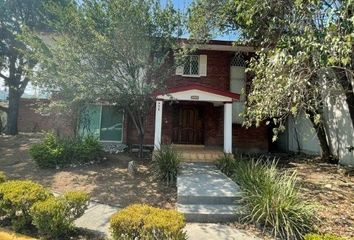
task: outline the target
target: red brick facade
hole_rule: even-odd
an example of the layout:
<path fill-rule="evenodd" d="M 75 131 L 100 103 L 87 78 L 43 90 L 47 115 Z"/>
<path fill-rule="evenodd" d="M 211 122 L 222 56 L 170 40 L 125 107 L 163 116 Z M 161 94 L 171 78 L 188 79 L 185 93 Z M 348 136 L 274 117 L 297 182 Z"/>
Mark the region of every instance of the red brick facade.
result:
<path fill-rule="evenodd" d="M 204 146 L 223 146 L 223 127 L 224 109 L 222 104 L 214 106 L 212 103 L 204 102 L 172 102 L 166 101 L 163 105 L 162 128 L 162 144 L 168 144 L 172 143 L 176 124 L 177 112 L 178 108 L 186 104 L 194 105 L 202 115 L 203 123 L 202 129 L 203 129 L 202 137 Z M 187 77 L 174 75 L 167 81 L 167 88 L 184 86 L 192 84 L 198 84 L 207 86 L 224 91 L 230 91 L 230 64 L 234 54 L 233 52 L 223 51 L 208 51 L 204 50 L 197 53 L 207 55 L 207 75 L 202 77 Z M 35 112 L 33 108 L 33 103 L 29 100 L 21 100 L 20 115 L 18 122 L 20 131 L 27 132 L 34 131 L 59 129 L 66 135 L 73 135 L 75 127 L 73 119 L 61 119 L 54 121 L 52 116 L 42 116 Z M 268 144 L 268 127 L 263 125 L 258 128 L 254 127 L 246 129 L 239 124 L 233 124 L 232 139 L 234 148 L 241 151 L 267 151 L 269 147 Z M 128 116 L 125 116 L 125 127 L 123 135 L 123 142 L 129 144 L 134 144 L 139 142 L 138 134 L 132 121 L 130 121 Z M 153 145 L 154 141 L 155 115 L 155 109 L 153 108 L 146 122 L 144 143 L 148 145 Z M 250 82 L 250 76 L 247 76 L 247 81 Z M 246 59 L 251 56 L 246 54 Z"/>
<path fill-rule="evenodd" d="M 167 83 L 168 88 L 184 86 L 192 84 L 200 84 L 222 90 L 229 91 L 230 87 L 230 64 L 234 54 L 233 52 L 215 51 L 201 51 L 196 54 L 207 54 L 207 76 L 203 77 L 188 77 L 173 75 Z M 268 128 L 265 124 L 257 128 L 253 127 L 247 129 L 238 124 L 233 124 L 233 147 L 240 151 L 268 151 L 269 145 Z M 195 102 L 193 104 L 197 105 L 199 109 L 202 109 L 204 113 L 203 117 L 204 121 L 204 144 L 207 146 L 223 146 L 223 122 L 224 112 L 223 106 L 215 106 L 211 103 Z M 162 144 L 168 144 L 172 143 L 174 119 L 176 115 L 173 109 L 175 105 L 183 105 L 183 102 L 176 103 L 172 102 L 164 102 L 163 108 L 162 127 Z M 155 109 L 152 109 L 151 114 L 148 116 L 144 144 L 154 145 Z M 128 135 L 128 143 L 138 143 L 138 136 L 133 124 L 129 124 L 127 136 Z M 248 74 L 247 79 L 250 83 L 250 77 Z M 246 58 L 251 57 L 246 55 Z"/>
<path fill-rule="evenodd" d="M 39 110 L 44 104 L 48 103 L 48 100 L 40 99 L 41 100 L 33 99 L 21 99 L 20 102 L 18 122 L 18 130 L 21 132 L 32 132 L 49 131 L 53 131 L 62 136 L 67 136 L 71 137 L 75 135 L 76 124 L 74 116 L 67 114 L 59 114 L 49 113 L 51 114 L 40 113 Z"/>

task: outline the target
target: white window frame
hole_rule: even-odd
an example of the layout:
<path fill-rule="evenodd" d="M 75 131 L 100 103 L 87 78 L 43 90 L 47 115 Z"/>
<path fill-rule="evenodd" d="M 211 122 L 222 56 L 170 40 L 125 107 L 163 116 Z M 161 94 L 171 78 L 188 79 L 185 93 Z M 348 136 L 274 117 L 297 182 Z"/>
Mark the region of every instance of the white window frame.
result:
<path fill-rule="evenodd" d="M 183 72 L 182 76 L 185 77 L 200 77 L 200 55 L 189 55 L 185 57 L 190 58 L 194 57 L 197 58 L 198 62 L 198 74 L 185 74 L 184 71 L 184 66 L 186 65 L 181 66 L 183 67 Z M 191 61 L 189 61 L 190 67 L 189 69 L 191 70 L 192 69 L 191 66 Z"/>

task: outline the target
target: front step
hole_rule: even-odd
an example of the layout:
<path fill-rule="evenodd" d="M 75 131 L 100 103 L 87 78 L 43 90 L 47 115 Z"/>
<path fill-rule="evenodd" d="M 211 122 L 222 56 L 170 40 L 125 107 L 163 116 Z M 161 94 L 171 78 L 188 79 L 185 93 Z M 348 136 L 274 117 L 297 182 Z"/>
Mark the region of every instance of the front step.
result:
<path fill-rule="evenodd" d="M 184 213 L 187 221 L 190 222 L 226 222 L 235 220 L 241 213 L 238 203 L 241 198 L 241 192 L 239 186 L 220 171 L 214 165 L 197 163 L 184 163 L 183 165 L 181 174 L 177 178 L 177 204 L 178 211 Z"/>
<path fill-rule="evenodd" d="M 190 145 L 174 144 L 173 147 L 179 152 L 180 152 L 182 160 L 186 162 L 214 162 L 219 158 L 224 155 L 222 148 L 218 147 L 206 147 L 203 145 Z"/>
<path fill-rule="evenodd" d="M 181 204 L 214 204 L 233 205 L 238 203 L 240 199 L 241 196 L 215 196 L 211 196 L 191 195 L 178 195 L 177 198 L 177 202 Z"/>
<path fill-rule="evenodd" d="M 242 215 L 242 211 L 241 207 L 233 205 L 215 204 L 178 204 L 177 207 L 178 211 L 182 212 L 185 217 L 187 222 L 211 223 L 231 222 L 236 220 Z"/>

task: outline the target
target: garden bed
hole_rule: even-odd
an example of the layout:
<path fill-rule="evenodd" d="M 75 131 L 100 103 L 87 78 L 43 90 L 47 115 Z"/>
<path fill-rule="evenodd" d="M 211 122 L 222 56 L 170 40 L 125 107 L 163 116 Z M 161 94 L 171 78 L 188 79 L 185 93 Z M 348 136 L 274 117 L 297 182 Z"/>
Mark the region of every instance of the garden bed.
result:
<path fill-rule="evenodd" d="M 317 157 L 311 157 L 304 155 L 280 155 L 281 163 L 280 161 L 281 167 L 296 170 L 298 173 L 299 183 L 302 188 L 301 194 L 302 198 L 319 205 L 318 214 L 320 221 L 317 225 L 318 230 L 322 233 L 330 233 L 342 236 L 350 237 L 354 237 L 354 175 L 346 174 L 344 170 L 336 165 L 324 163 Z"/>
<path fill-rule="evenodd" d="M 40 183 L 54 191 L 61 193 L 70 190 L 81 190 L 89 192 L 92 199 L 107 204 L 124 207 L 134 203 L 148 203 L 154 206 L 166 208 L 174 208 L 176 200 L 176 188 L 167 186 L 155 178 L 148 162 L 137 161 L 138 172 L 134 178 L 129 175 L 127 170 L 128 162 L 134 158 L 127 154 L 111 155 L 107 155 L 107 160 L 103 162 L 87 166 L 79 166 L 75 168 L 66 168 L 58 170 L 52 169 L 40 169 L 31 159 L 28 153 L 28 150 L 31 144 L 39 142 L 42 136 L 41 134 L 21 134 L 17 136 L 0 136 L 0 170 L 5 172 L 10 179 L 29 179 Z"/>

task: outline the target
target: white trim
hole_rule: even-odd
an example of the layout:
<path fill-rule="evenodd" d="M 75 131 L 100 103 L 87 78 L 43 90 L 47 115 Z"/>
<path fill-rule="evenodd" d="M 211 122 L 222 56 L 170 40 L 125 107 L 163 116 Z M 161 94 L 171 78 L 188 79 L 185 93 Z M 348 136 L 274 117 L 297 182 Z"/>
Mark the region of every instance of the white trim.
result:
<path fill-rule="evenodd" d="M 157 99 L 170 100 L 176 100 L 195 101 L 218 102 L 231 102 L 234 100 L 230 97 L 228 97 L 224 96 L 195 89 L 190 89 L 192 90 L 189 90 L 161 95 L 157 96 Z"/>
<path fill-rule="evenodd" d="M 198 78 L 202 76 L 198 74 L 199 75 L 186 75 L 182 74 L 181 76 L 185 77 L 189 77 Z"/>
<path fill-rule="evenodd" d="M 224 106 L 224 152 L 227 153 L 232 153 L 232 103 L 225 103 Z"/>
<path fill-rule="evenodd" d="M 207 76 L 207 55 L 203 54 L 202 54 L 200 55 L 199 56 L 199 75 L 202 76 Z"/>
<path fill-rule="evenodd" d="M 183 75 L 184 67 L 182 66 L 177 66 L 175 71 L 175 75 L 181 75 L 179 76 Z"/>
<path fill-rule="evenodd" d="M 155 114 L 155 122 L 154 141 L 154 149 L 156 150 L 160 149 L 161 144 L 162 126 L 162 119 L 163 105 L 163 101 L 159 100 L 156 101 Z"/>

